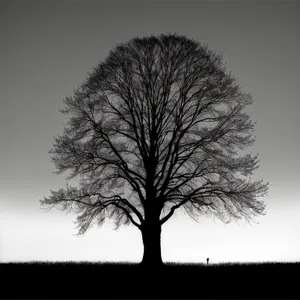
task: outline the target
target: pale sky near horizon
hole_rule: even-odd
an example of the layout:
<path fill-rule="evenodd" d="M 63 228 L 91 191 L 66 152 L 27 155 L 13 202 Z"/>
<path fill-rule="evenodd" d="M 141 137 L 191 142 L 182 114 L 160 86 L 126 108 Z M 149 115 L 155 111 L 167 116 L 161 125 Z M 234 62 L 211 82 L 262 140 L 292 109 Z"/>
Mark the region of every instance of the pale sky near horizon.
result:
<path fill-rule="evenodd" d="M 38 200 L 50 195 L 50 191 L 65 187 L 65 175 L 55 175 L 48 151 L 52 145 L 53 137 L 63 131 L 64 116 L 57 111 L 63 107 L 62 100 L 84 81 L 88 72 L 107 56 L 109 50 L 118 44 L 137 36 L 176 32 L 207 44 L 210 49 L 222 54 L 229 70 L 237 78 L 243 90 L 252 94 L 256 102 L 251 107 L 252 120 L 257 121 L 255 133 L 256 143 L 250 150 L 259 154 L 261 163 L 253 178 L 270 182 L 268 197 L 263 198 L 267 206 L 267 215 L 256 218 L 256 223 L 248 224 L 242 221 L 225 225 L 219 221 L 204 217 L 197 223 L 184 214 L 177 214 L 163 226 L 162 241 L 162 253 L 164 261 L 185 261 L 204 262 L 208 256 L 212 262 L 247 261 L 300 261 L 300 135 L 300 101 L 299 97 L 300 75 L 300 35 L 300 1 L 117 1 L 30 1 L 1 0 L 0 5 L 0 176 L 0 262 L 41 260 L 132 261 L 140 261 L 142 257 L 142 241 L 139 231 L 134 227 L 123 227 L 114 232 L 112 223 L 108 222 L 100 229 L 94 227 L 82 237 L 76 237 L 75 217 L 55 209 L 45 213 L 41 208 Z"/>

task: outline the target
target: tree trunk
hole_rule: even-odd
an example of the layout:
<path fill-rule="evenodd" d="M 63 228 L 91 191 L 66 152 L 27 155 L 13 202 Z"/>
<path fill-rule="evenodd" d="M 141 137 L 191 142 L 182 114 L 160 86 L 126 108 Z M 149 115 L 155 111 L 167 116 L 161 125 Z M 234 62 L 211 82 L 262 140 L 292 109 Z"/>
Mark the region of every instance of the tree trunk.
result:
<path fill-rule="evenodd" d="M 163 265 L 161 253 L 161 225 L 158 220 L 157 222 L 145 222 L 142 226 L 141 231 L 144 248 L 144 252 L 143 257 L 141 264 L 146 267 L 155 268 L 159 267 Z"/>

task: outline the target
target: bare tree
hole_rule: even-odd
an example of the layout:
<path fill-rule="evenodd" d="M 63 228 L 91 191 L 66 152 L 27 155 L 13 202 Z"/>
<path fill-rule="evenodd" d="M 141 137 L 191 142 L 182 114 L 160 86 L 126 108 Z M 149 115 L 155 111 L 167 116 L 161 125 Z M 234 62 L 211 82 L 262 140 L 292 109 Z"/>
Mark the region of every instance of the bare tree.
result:
<path fill-rule="evenodd" d="M 264 213 L 265 205 L 259 198 L 267 192 L 267 184 L 262 181 L 250 181 L 251 174 L 258 166 L 258 157 L 247 154 L 241 156 L 242 151 L 254 142 L 251 135 L 254 125 L 244 108 L 253 102 L 251 96 L 242 92 L 234 77 L 226 72 L 221 56 L 211 51 L 205 46 L 183 36 L 172 34 L 133 39 L 116 47 L 108 56 L 106 60 L 98 65 L 71 97 L 64 99 L 65 107 L 61 113 L 71 116 L 62 136 L 56 137 L 51 151 L 58 175 L 65 171 L 72 171 L 68 179 L 80 177 L 80 188 L 70 187 L 51 192 L 51 196 L 40 201 L 48 207 L 60 205 L 63 210 L 70 209 L 78 213 L 77 222 L 80 234 L 84 234 L 95 221 L 99 226 L 108 218 L 114 218 L 117 227 L 123 224 L 134 224 L 141 232 L 144 248 L 142 263 L 153 266 L 162 264 L 161 251 L 161 229 L 163 224 L 170 219 L 177 209 L 182 208 L 193 218 L 205 214 L 213 214 L 225 222 L 243 217 L 250 220 L 253 216 Z"/>

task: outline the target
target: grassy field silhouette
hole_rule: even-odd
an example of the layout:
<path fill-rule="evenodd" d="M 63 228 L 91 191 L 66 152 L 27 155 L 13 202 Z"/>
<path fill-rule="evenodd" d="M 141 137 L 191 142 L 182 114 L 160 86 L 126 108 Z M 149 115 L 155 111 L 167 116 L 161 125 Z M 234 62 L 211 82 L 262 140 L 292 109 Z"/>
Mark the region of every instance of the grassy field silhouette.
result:
<path fill-rule="evenodd" d="M 114 299 L 118 298 L 127 299 L 150 298 L 181 299 L 214 299 L 218 298 L 225 299 L 240 299 L 257 298 L 274 299 L 278 298 L 295 299 L 300 298 L 299 285 L 299 277 L 300 263 L 226 263 L 216 264 L 172 263 L 166 263 L 162 268 L 148 271 L 136 263 L 100 263 L 78 262 L 29 262 L 27 263 L 0 263 L 0 269 L 2 277 L 0 298 L 14 299 L 63 298 L 67 299 L 82 298 L 87 299 L 98 298 Z"/>

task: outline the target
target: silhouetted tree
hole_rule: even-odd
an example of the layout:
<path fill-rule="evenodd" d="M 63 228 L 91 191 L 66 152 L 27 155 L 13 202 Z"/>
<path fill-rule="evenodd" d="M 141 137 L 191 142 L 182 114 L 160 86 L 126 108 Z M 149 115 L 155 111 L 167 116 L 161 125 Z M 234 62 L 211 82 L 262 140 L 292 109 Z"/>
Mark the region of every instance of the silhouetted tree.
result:
<path fill-rule="evenodd" d="M 58 174 L 68 170 L 72 172 L 67 178 L 81 177 L 79 188 L 73 187 L 52 191 L 50 196 L 41 200 L 42 205 L 50 206 L 61 205 L 62 210 L 70 209 L 78 213 L 77 222 L 80 234 L 84 234 L 94 221 L 100 226 L 106 218 L 114 218 L 118 228 L 121 224 L 134 224 L 141 232 L 144 248 L 142 263 L 153 266 L 161 264 L 161 227 L 181 207 L 193 218 L 202 214 L 213 214 L 225 222 L 242 217 L 249 219 L 255 215 L 264 213 L 265 204 L 256 198 L 267 193 L 267 185 L 261 181 L 250 182 L 249 177 L 258 166 L 258 157 L 249 155 L 239 156 L 243 150 L 255 141 L 251 136 L 254 126 L 248 114 L 242 110 L 253 101 L 251 96 L 242 92 L 235 79 L 225 71 L 221 56 L 214 53 L 205 46 L 183 36 L 173 35 L 162 35 L 142 38 L 135 38 L 118 46 L 110 52 L 106 60 L 98 65 L 72 96 L 65 99 L 63 113 L 70 116 L 63 135 L 56 137 L 51 151 Z"/>

